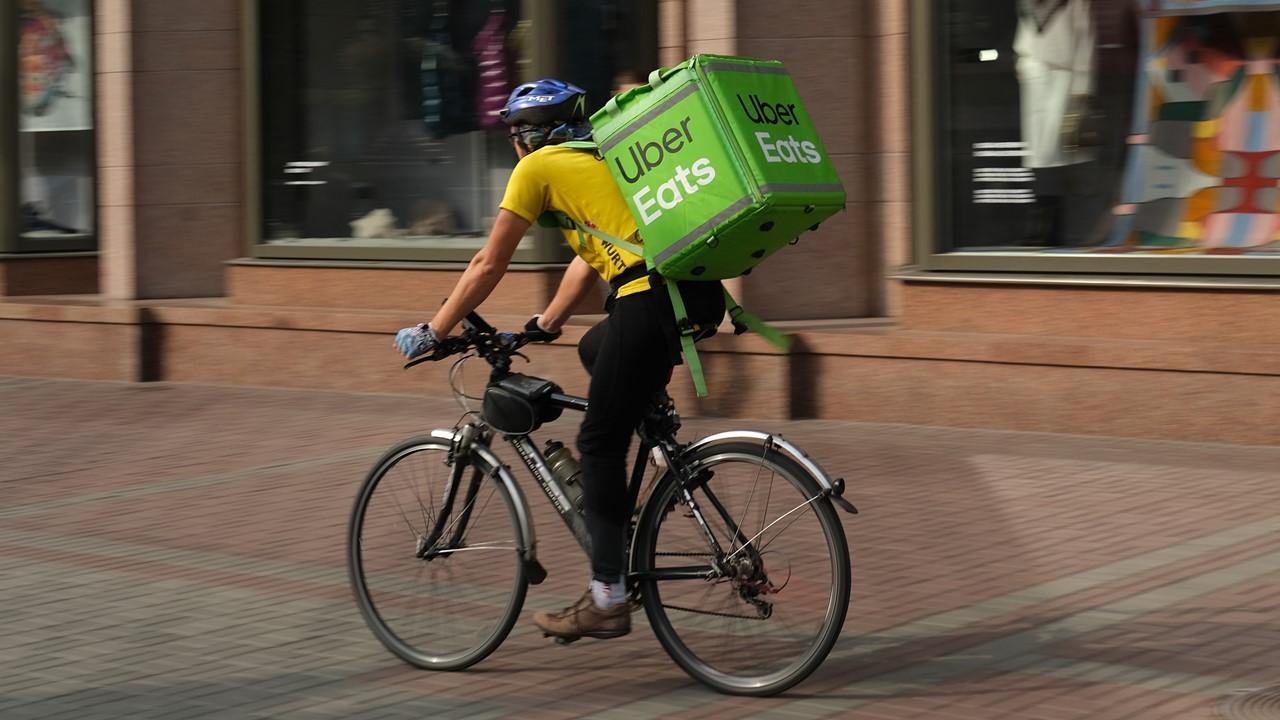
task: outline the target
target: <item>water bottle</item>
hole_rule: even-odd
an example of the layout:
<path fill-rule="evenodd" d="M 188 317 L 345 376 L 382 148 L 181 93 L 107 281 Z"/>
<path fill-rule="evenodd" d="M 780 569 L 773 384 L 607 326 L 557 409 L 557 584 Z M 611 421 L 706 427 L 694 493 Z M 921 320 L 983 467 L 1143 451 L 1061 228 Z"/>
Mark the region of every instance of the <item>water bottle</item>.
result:
<path fill-rule="evenodd" d="M 544 449 L 544 455 L 553 477 L 572 505 L 580 514 L 584 507 L 583 491 L 581 481 L 581 467 L 568 448 L 558 441 L 548 441 Z"/>

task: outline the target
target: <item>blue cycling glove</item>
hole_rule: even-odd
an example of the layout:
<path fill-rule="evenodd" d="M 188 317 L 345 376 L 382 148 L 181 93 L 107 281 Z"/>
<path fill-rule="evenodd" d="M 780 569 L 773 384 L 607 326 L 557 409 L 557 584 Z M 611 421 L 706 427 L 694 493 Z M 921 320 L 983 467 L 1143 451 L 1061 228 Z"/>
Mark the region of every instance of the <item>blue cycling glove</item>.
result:
<path fill-rule="evenodd" d="M 395 340 L 395 348 L 407 358 L 412 359 L 432 351 L 440 344 L 439 339 L 429 325 L 424 323 L 415 326 L 401 329 L 397 334 Z"/>

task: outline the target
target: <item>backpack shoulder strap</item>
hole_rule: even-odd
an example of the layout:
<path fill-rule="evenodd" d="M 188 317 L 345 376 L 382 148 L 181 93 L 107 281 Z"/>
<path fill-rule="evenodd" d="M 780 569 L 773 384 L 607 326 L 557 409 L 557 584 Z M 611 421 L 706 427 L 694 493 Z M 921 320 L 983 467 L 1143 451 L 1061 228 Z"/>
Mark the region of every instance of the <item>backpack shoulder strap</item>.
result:
<path fill-rule="evenodd" d="M 632 240 L 638 236 L 638 232 L 627 239 L 617 238 L 596 228 L 581 223 L 560 210 L 549 210 L 540 215 L 537 220 L 538 224 L 542 226 L 575 230 L 579 235 L 580 242 L 584 241 L 583 234 L 590 235 L 602 241 L 624 250 L 642 258 L 646 257 L 644 248 Z"/>
<path fill-rule="evenodd" d="M 593 140 L 576 140 L 572 141 L 568 141 L 557 144 L 555 147 L 561 147 L 592 152 L 598 155 L 599 147 L 597 143 Z"/>

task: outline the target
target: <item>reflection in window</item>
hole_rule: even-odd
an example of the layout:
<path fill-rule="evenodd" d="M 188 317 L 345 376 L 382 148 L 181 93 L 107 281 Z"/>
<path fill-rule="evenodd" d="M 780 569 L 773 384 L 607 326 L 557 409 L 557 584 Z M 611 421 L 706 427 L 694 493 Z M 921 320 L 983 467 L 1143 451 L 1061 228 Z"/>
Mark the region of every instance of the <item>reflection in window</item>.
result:
<path fill-rule="evenodd" d="M 937 17 L 942 40 L 944 188 L 943 205 L 948 214 L 943 251 L 1007 251 L 1073 253 L 1271 254 L 1280 246 L 1280 78 L 1276 49 L 1280 32 L 1280 2 L 1234 2 L 1234 12 L 1211 12 L 1217 0 L 1139 3 L 1104 0 L 939 0 Z"/>
<path fill-rule="evenodd" d="M 265 239 L 268 243 L 423 246 L 480 235 L 492 216 L 494 186 L 515 163 L 501 132 L 492 132 L 494 103 L 504 100 L 524 62 L 519 42 L 526 29 L 519 2 L 365 1 L 298 0 L 262 3 Z M 481 80 L 480 57 L 487 72 Z"/>
<path fill-rule="evenodd" d="M 400 248 L 477 248 L 493 222 L 501 195 L 516 159 L 497 113 L 516 84 L 533 79 L 532 57 L 547 28 L 534 27 L 531 0 L 276 0 L 261 2 L 263 243 L 275 245 Z M 544 54 L 557 62 L 571 61 L 571 69 L 559 75 L 586 87 L 597 105 L 607 99 L 620 45 L 609 28 L 619 29 L 620 7 L 633 2 L 565 0 L 557 12 L 594 27 L 594 34 L 571 23 L 554 28 L 556 34 L 588 40 L 572 42 L 573 58 Z"/>
<path fill-rule="evenodd" d="M 1280 254 L 1280 10 L 1187 15 L 1176 11 L 1143 22 L 1141 68 L 1131 147 L 1124 189 L 1109 247 L 1141 251 L 1225 255 Z"/>
<path fill-rule="evenodd" d="M 1101 244 L 1109 229 L 1110 208 L 1118 202 L 1132 99 L 1136 40 L 1132 6 L 1126 2 L 1006 0 L 941 0 L 939 31 L 949 52 L 942 58 L 946 109 L 942 114 L 949 192 L 944 188 L 944 204 L 950 208 L 950 250 L 1038 250 L 1088 247 Z"/>
<path fill-rule="evenodd" d="M 35 249 L 70 240 L 90 241 L 94 228 L 94 143 L 93 132 L 92 3 L 88 0 L 21 0 L 18 6 L 20 119 L 18 146 L 21 197 L 17 223 L 26 247 Z"/>

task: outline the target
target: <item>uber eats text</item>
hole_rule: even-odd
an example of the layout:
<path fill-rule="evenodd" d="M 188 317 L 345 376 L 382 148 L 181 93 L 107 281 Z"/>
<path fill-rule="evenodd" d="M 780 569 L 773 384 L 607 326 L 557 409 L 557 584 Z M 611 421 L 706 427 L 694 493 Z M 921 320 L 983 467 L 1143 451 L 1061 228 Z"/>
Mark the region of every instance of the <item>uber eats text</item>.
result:
<path fill-rule="evenodd" d="M 716 171 L 709 158 L 701 157 L 686 166 L 677 163 L 670 178 L 654 187 L 651 183 L 632 194 L 632 200 L 645 225 L 650 224 L 662 216 L 664 210 L 673 210 L 690 195 L 715 181 Z M 630 161 L 625 163 L 622 157 L 615 158 L 614 162 L 623 180 L 630 185 L 636 184 L 649 173 L 659 169 L 667 158 L 678 154 L 694 139 L 690 128 L 691 118 L 687 116 L 677 124 L 661 132 L 660 140 L 646 142 L 636 141 L 629 149 Z"/>
<path fill-rule="evenodd" d="M 797 140 L 792 134 L 787 137 L 775 139 L 770 132 L 759 131 L 754 134 L 766 162 L 773 164 L 779 163 L 794 164 L 817 164 L 822 162 L 822 157 L 814 142 Z M 782 125 L 786 126 L 799 125 L 800 121 L 795 103 L 775 103 L 764 100 L 754 93 L 746 99 L 737 94 L 739 103 L 748 119 L 756 125 Z"/>

